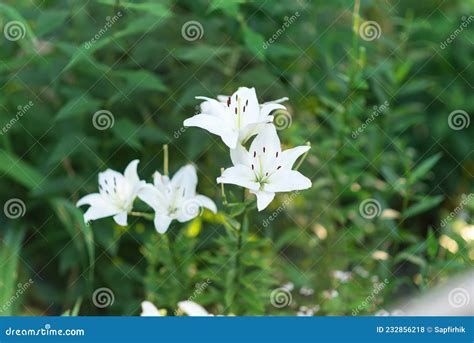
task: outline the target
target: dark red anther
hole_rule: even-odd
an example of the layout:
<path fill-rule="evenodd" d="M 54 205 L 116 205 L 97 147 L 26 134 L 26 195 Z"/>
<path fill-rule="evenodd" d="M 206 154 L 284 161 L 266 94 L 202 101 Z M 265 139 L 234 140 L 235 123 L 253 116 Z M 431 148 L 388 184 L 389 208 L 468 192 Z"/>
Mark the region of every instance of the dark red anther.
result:
<path fill-rule="evenodd" d="M 253 171 L 254 169 L 254 165 L 252 163 L 251 167 Z"/>
<path fill-rule="evenodd" d="M 263 151 L 265 154 L 266 149 L 267 148 L 263 147 Z"/>
<path fill-rule="evenodd" d="M 280 166 L 278 166 L 277 169 L 278 170 L 282 167 Z"/>
<path fill-rule="evenodd" d="M 256 151 L 255 150 L 253 156 L 255 159 L 256 155 Z"/>
<path fill-rule="evenodd" d="M 276 152 L 276 158 L 278 158 L 279 152 Z"/>
<path fill-rule="evenodd" d="M 235 109 L 235 114 L 237 114 L 237 106 Z"/>
<path fill-rule="evenodd" d="M 228 97 L 227 104 L 228 108 L 230 105 L 231 101 L 231 97 Z"/>

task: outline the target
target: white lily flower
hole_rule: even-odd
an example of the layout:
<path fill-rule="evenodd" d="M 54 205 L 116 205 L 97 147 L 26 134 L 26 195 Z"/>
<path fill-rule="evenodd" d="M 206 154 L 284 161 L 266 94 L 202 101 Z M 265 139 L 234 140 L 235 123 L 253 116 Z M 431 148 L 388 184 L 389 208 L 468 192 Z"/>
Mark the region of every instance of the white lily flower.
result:
<path fill-rule="evenodd" d="M 276 102 L 270 102 L 259 105 L 257 97 L 254 88 L 241 87 L 233 94 L 227 98 L 225 102 L 219 101 L 223 98 L 218 96 L 218 100 L 205 97 L 197 97 L 195 98 L 205 100 L 201 105 L 201 113 L 189 118 L 184 121 L 184 126 L 191 127 L 199 127 L 219 136 L 229 148 L 234 149 L 237 147 L 238 143 L 243 144 L 251 137 L 259 133 L 267 123 L 272 122 L 273 118 L 270 114 L 273 110 L 280 109 L 284 109 L 286 107 Z M 279 100 L 284 102 L 285 98 Z"/>
<path fill-rule="evenodd" d="M 122 226 L 127 226 L 127 213 L 132 210 L 133 203 L 141 187 L 145 185 L 145 182 L 140 180 L 137 173 L 137 166 L 140 160 L 133 160 L 126 168 L 123 174 L 113 170 L 109 169 L 103 172 L 99 173 L 99 193 L 95 193 L 87 195 L 80 199 L 75 206 L 79 207 L 85 205 L 90 206 L 84 215 L 85 222 L 107 217 L 112 216 L 116 223 Z"/>
<path fill-rule="evenodd" d="M 186 301 L 182 301 L 178 303 L 178 308 L 184 313 L 189 316 L 201 316 L 199 317 L 206 316 L 212 316 L 214 315 L 208 313 L 202 306 L 192 301 L 188 300 Z"/>
<path fill-rule="evenodd" d="M 155 305 L 149 301 L 144 301 L 141 303 L 142 311 L 141 316 L 162 316 L 161 312 L 157 309 Z"/>
<path fill-rule="evenodd" d="M 139 198 L 153 208 L 155 212 L 154 222 L 156 230 L 160 233 L 166 232 L 171 222 L 175 219 L 181 222 L 186 222 L 194 218 L 200 214 L 201 207 L 205 207 L 216 214 L 217 210 L 215 203 L 210 198 L 195 193 L 198 180 L 195 166 L 188 165 L 181 168 L 170 181 L 169 176 L 164 176 L 157 172 L 154 175 L 154 185 L 148 184 L 142 187 L 138 195 Z"/>
<path fill-rule="evenodd" d="M 309 150 L 310 146 L 301 146 L 283 151 L 281 151 L 280 141 L 275 128 L 273 125 L 268 125 L 257 136 L 252 143 L 248 152 L 242 145 L 231 151 L 231 158 L 234 166 L 229 168 L 224 171 L 221 177 L 217 178 L 217 183 L 233 184 L 249 189 L 251 193 L 257 195 L 257 207 L 259 211 L 265 209 L 274 198 L 276 192 L 286 192 L 311 188 L 311 181 L 306 177 L 296 170 L 292 170 L 293 165 L 300 156 Z"/>

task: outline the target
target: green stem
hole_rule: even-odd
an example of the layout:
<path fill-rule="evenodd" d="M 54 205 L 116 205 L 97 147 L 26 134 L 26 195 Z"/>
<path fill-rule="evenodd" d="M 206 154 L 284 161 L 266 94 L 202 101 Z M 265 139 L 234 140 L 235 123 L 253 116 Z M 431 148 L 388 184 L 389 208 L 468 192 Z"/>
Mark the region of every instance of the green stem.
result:
<path fill-rule="evenodd" d="M 163 239 L 165 240 L 172 263 L 172 266 L 176 275 L 176 279 L 178 280 L 178 283 L 181 287 L 184 286 L 183 281 L 183 277 L 178 259 L 177 258 L 176 252 L 174 248 L 176 242 L 174 238 L 172 239 L 173 235 L 169 232 L 169 234 L 167 234 L 163 235 Z"/>
<path fill-rule="evenodd" d="M 298 170 L 301 165 L 306 158 L 309 152 L 309 151 L 310 150 L 306 151 L 300 160 L 297 164 L 295 168 L 295 170 Z M 310 142 L 307 142 L 306 145 L 310 146 Z"/>
<path fill-rule="evenodd" d="M 140 217 L 141 217 L 151 221 L 155 220 L 154 219 L 154 214 L 150 213 L 141 212 L 135 211 L 131 211 L 127 213 L 131 216 Z"/>

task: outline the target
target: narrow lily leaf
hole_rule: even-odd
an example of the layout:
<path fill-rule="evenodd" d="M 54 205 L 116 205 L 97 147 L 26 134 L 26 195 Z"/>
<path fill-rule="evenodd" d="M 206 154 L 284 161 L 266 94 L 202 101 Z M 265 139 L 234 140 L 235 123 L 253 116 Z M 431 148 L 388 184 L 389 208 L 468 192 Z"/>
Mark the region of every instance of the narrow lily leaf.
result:
<path fill-rule="evenodd" d="M 14 155 L 5 151 L 0 149 L 0 172 L 4 173 L 4 174 L 30 190 L 34 189 L 43 182 L 44 178 L 39 172 L 21 159 Z"/>
<path fill-rule="evenodd" d="M 128 84 L 130 84 L 131 92 L 134 89 L 144 89 L 160 91 L 166 91 L 167 89 L 159 77 L 155 74 L 145 70 L 121 70 L 113 74 L 127 81 Z"/>
<path fill-rule="evenodd" d="M 441 157 L 441 153 L 438 153 L 425 160 L 419 165 L 414 169 L 409 179 L 409 183 L 411 184 L 423 177 L 430 171 L 439 160 Z"/>
<path fill-rule="evenodd" d="M 160 3 L 155 2 L 133 3 L 134 2 L 121 1 L 119 6 L 128 10 L 135 10 L 139 12 L 142 12 L 146 14 L 150 14 L 155 16 L 161 19 L 165 19 L 171 17 L 172 13 L 167 6 Z M 113 6 L 117 6 L 116 0 L 99 0 L 100 3 L 107 5 Z"/>
<path fill-rule="evenodd" d="M 59 111 L 56 115 L 55 120 L 65 119 L 76 116 L 86 113 L 93 113 L 100 108 L 101 101 L 94 99 L 87 95 L 82 96 L 82 95 L 68 101 Z"/>
<path fill-rule="evenodd" d="M 94 241 L 91 227 L 85 224 L 84 221 L 82 212 L 69 201 L 64 199 L 53 199 L 51 203 L 58 217 L 71 236 L 73 242 L 81 257 L 84 269 L 87 269 L 89 274 L 89 282 L 93 281 L 94 272 L 95 256 Z"/>
<path fill-rule="evenodd" d="M 259 60 L 263 61 L 265 58 L 263 46 L 264 44 L 264 39 L 262 35 L 252 30 L 252 29 L 245 25 L 242 29 L 244 40 L 246 46 Z"/>
<path fill-rule="evenodd" d="M 443 196 L 439 195 L 438 196 L 428 197 L 426 197 L 419 202 L 415 204 L 410 207 L 405 211 L 404 210 L 403 216 L 405 219 L 419 214 L 425 212 L 430 209 L 438 205 L 443 200 Z"/>
<path fill-rule="evenodd" d="M 19 230 L 18 228 L 9 226 L 2 237 L 0 247 L 0 272 L 0 304 L 7 304 L 17 291 L 17 287 L 18 269 L 20 258 L 21 245 L 24 235 L 25 230 Z M 13 315 L 13 306 L 4 306 L 2 313 L 2 315 Z"/>

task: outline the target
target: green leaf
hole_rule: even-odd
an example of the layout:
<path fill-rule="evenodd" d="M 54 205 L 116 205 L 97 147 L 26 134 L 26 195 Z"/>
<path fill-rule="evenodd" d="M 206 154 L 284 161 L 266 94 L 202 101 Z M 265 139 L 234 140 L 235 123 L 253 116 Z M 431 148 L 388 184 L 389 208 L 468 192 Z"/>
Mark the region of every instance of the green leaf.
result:
<path fill-rule="evenodd" d="M 437 195 L 439 196 L 427 197 L 423 198 L 421 201 L 411 206 L 406 210 L 404 211 L 403 216 L 405 219 L 419 214 L 424 212 L 438 205 L 443 200 L 443 196 L 441 195 Z"/>
<path fill-rule="evenodd" d="M 254 31 L 249 27 L 245 24 L 242 29 L 245 44 L 248 49 L 262 62 L 265 58 L 263 46 L 264 46 L 264 39 L 262 35 Z"/>
<path fill-rule="evenodd" d="M 117 76 L 124 79 L 130 85 L 132 90 L 138 88 L 159 91 L 166 91 L 167 89 L 159 77 L 155 74 L 146 70 L 142 69 L 143 70 L 123 70 L 113 73 Z"/>
<path fill-rule="evenodd" d="M 47 11 L 42 11 L 38 18 L 36 29 L 38 36 L 43 36 L 56 30 L 63 25 L 69 15 L 69 11 L 65 10 L 60 10 L 50 9 Z"/>
<path fill-rule="evenodd" d="M 55 120 L 59 120 L 68 118 L 80 115 L 86 113 L 93 113 L 97 111 L 100 107 L 101 101 L 94 99 L 87 95 L 82 95 L 68 101 L 58 112 L 55 117 Z"/>
<path fill-rule="evenodd" d="M 22 185 L 30 190 L 35 188 L 43 182 L 44 178 L 39 172 L 21 159 L 16 156 L 5 151 L 0 149 L 0 171 L 7 175 L 9 177 Z"/>
<path fill-rule="evenodd" d="M 88 282 L 93 282 L 95 258 L 94 240 L 91 227 L 84 222 L 82 211 L 76 207 L 69 201 L 65 199 L 59 198 L 51 200 L 51 204 L 61 222 L 69 233 L 82 261 L 85 270 L 87 269 L 89 273 L 89 277 Z"/>
<path fill-rule="evenodd" d="M 1 314 L 4 315 L 13 315 L 13 306 L 5 306 L 10 300 L 10 299 L 16 295 L 17 289 L 18 267 L 20 259 L 21 245 L 24 235 L 24 231 L 14 227 L 8 227 L 4 235 L 0 237 L 0 267 L 0 303 L 3 307 Z"/>
<path fill-rule="evenodd" d="M 424 177 L 434 166 L 439 160 L 441 157 L 441 153 L 438 153 L 420 163 L 413 171 L 410 176 L 409 181 L 410 184 L 412 184 L 419 179 Z"/>
<path fill-rule="evenodd" d="M 439 245 L 433 230 L 431 227 L 428 232 L 427 241 L 426 239 L 427 245 L 427 252 L 428 256 L 432 259 L 435 258 L 438 250 L 438 247 Z"/>
<path fill-rule="evenodd" d="M 16 42 L 21 45 L 24 50 L 33 51 L 34 49 L 33 41 L 35 41 L 36 37 L 33 31 L 27 21 L 15 8 L 0 2 L 0 13 L 4 13 L 6 17 L 10 18 L 13 23 L 9 27 L 5 26 L 2 26 L 2 30 L 5 36 L 9 31 L 10 36 L 14 38 Z M 26 39 L 15 39 L 22 36 L 26 37 Z"/>
<path fill-rule="evenodd" d="M 136 3 L 124 1 L 119 2 L 120 7 L 124 8 L 128 10 L 135 10 L 140 12 L 144 12 L 146 14 L 150 14 L 162 19 L 168 18 L 172 16 L 172 12 L 170 11 L 168 7 L 163 4 L 156 2 L 152 2 Z M 117 0 L 99 0 L 100 3 L 116 7 L 117 5 Z"/>
<path fill-rule="evenodd" d="M 121 119 L 116 122 L 112 128 L 112 131 L 118 139 L 122 141 L 131 147 L 139 150 L 142 146 L 138 138 L 140 127 L 128 119 Z"/>

